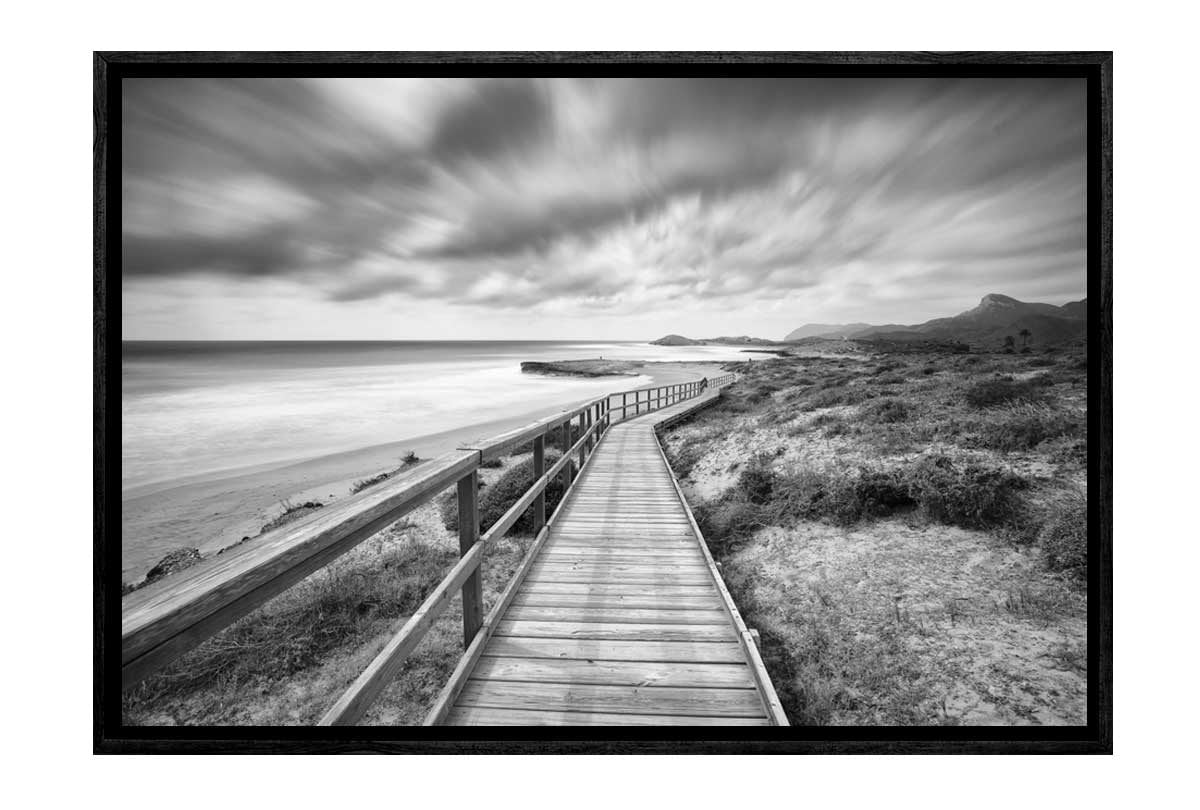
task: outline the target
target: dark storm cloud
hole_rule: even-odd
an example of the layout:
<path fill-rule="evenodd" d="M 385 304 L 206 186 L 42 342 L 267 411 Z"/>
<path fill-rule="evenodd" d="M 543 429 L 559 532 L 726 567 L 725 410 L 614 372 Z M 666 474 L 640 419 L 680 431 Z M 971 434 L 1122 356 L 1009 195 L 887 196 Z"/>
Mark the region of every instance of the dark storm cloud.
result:
<path fill-rule="evenodd" d="M 384 80 L 163 80 L 127 81 L 124 103 L 124 273 L 144 283 L 171 276 L 291 279 L 337 305 L 389 296 L 497 307 L 563 303 L 665 307 L 672 301 L 781 295 L 810 289 L 877 290 L 902 282 L 915 298 L 930 284 L 938 297 L 1004 291 L 1005 278 L 1032 283 L 1048 274 L 1082 289 L 1084 226 L 1084 115 L 1082 82 L 1029 80 L 703 79 L 506 79 L 395 83 Z"/>
<path fill-rule="evenodd" d="M 507 151 L 519 151 L 530 148 L 549 132 L 551 110 L 545 94 L 538 85 L 526 80 L 505 79 L 475 87 L 469 95 L 443 113 L 434 130 L 431 147 L 436 156 L 450 160 L 466 157 L 481 159 Z"/>

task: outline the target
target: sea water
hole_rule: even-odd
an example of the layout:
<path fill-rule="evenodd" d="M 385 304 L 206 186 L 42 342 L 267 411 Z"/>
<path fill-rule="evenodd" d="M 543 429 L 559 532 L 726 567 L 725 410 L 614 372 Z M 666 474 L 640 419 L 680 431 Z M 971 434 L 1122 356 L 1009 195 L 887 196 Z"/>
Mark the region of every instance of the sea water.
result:
<path fill-rule="evenodd" d="M 641 360 L 739 360 L 748 357 L 737 347 L 709 346 L 664 347 L 641 343 L 520 341 L 280 342 L 188 342 L 134 341 L 122 343 L 122 491 L 193 476 L 307 459 L 331 453 L 413 438 L 539 410 L 547 411 L 612 391 L 648 385 L 648 377 L 591 379 L 522 374 L 520 362 L 597 358 Z"/>

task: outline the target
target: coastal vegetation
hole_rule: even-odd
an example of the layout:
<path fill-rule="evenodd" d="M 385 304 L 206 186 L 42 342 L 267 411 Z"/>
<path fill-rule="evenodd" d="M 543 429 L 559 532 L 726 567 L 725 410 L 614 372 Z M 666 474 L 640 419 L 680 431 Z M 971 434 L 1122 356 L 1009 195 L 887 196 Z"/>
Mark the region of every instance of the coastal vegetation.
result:
<path fill-rule="evenodd" d="M 1081 344 L 1034 354 L 879 351 L 872 344 L 851 341 L 842 355 L 803 352 L 768 362 L 730 364 L 742 375 L 717 404 L 665 433 L 663 444 L 747 625 L 761 631 L 763 658 L 793 724 L 1003 724 L 1084 722 L 1086 697 L 1087 432 L 1086 351 Z"/>
<path fill-rule="evenodd" d="M 438 501 L 417 509 L 123 694 L 122 716 L 129 725 L 313 725 L 336 698 L 437 585 L 458 558 L 458 531 L 446 528 Z M 461 596 L 456 596 L 450 609 L 439 619 L 364 720 L 372 724 L 420 724 L 462 654 Z M 491 607 L 511 578 L 533 539 L 521 524 L 489 549 L 483 571 L 484 610 Z M 480 471 L 482 528 L 489 526 L 489 490 L 503 491 L 532 470 L 532 458 L 520 454 Z M 561 488 L 547 502 L 547 514 L 561 495 Z"/>

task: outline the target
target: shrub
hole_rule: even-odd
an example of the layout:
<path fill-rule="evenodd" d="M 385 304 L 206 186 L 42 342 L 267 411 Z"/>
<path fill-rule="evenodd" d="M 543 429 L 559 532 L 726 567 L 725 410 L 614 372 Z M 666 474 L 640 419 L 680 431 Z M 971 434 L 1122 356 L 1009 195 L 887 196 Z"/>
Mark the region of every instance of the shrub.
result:
<path fill-rule="evenodd" d="M 481 531 L 485 531 L 497 522 L 534 482 L 532 458 L 527 458 L 507 469 L 493 485 L 480 495 L 478 503 Z M 449 531 L 458 532 L 458 510 L 456 490 L 452 489 L 442 499 L 439 507 L 443 523 Z M 560 476 L 556 475 L 546 489 L 546 517 L 550 516 L 562 497 L 563 490 Z M 515 523 L 509 533 L 531 533 L 533 529 L 533 510 L 531 506 Z M 554 451 L 546 451 L 545 463 L 548 469 L 560 456 Z"/>
<path fill-rule="evenodd" d="M 855 432 L 855 429 L 848 425 L 844 422 L 838 421 L 826 428 L 823 434 L 825 438 L 835 438 L 840 436 L 849 435 Z"/>
<path fill-rule="evenodd" d="M 1026 365 L 1033 367 L 1049 367 L 1057 365 L 1057 361 L 1051 357 L 1034 357 L 1028 361 Z"/>
<path fill-rule="evenodd" d="M 860 415 L 866 420 L 877 423 L 896 423 L 906 421 L 910 415 L 910 408 L 902 399 L 884 398 L 869 403 L 863 406 L 860 411 Z"/>
<path fill-rule="evenodd" d="M 809 426 L 814 428 L 827 426 L 840 423 L 841 419 L 836 415 L 828 413 L 824 413 L 816 416 L 809 422 Z"/>
<path fill-rule="evenodd" d="M 933 366 L 926 366 L 921 369 L 921 374 L 928 376 L 936 373 L 939 370 Z"/>
<path fill-rule="evenodd" d="M 705 453 L 700 441 L 685 441 L 674 450 L 669 452 L 671 467 L 679 478 L 687 478 Z"/>
<path fill-rule="evenodd" d="M 421 461 L 420 457 L 414 451 L 410 450 L 402 459 L 404 465 L 407 466 L 415 465 Z"/>
<path fill-rule="evenodd" d="M 808 411 L 843 405 L 854 405 L 859 404 L 872 397 L 872 393 L 864 387 L 856 386 L 835 390 L 824 390 L 817 393 L 804 405 L 802 409 Z"/>
<path fill-rule="evenodd" d="M 915 504 L 901 475 L 896 470 L 874 470 L 863 468 L 852 484 L 853 499 L 849 501 L 850 512 L 843 512 L 843 519 L 848 518 L 853 520 L 889 515 L 901 509 L 910 508 Z"/>
<path fill-rule="evenodd" d="M 583 434 L 576 420 L 572 420 L 569 426 L 569 443 L 564 445 L 561 426 L 554 428 L 545 435 L 544 445 L 548 455 L 551 450 L 558 450 L 563 453 Z M 515 447 L 507 454 L 511 457 L 526 455 L 533 452 L 533 440 Z M 490 465 L 498 468 L 501 464 Z M 631 416 L 633 411 L 631 406 L 630 410 Z M 486 462 L 484 466 L 489 466 Z"/>
<path fill-rule="evenodd" d="M 1044 553 L 1049 567 L 1082 578 L 1086 576 L 1087 564 L 1087 513 L 1086 498 L 1082 492 L 1075 491 L 1064 497 L 1040 532 L 1038 542 Z"/>
<path fill-rule="evenodd" d="M 1080 419 L 1073 415 L 1042 404 L 1019 403 L 1010 405 L 995 415 L 995 419 L 982 424 L 979 429 L 978 444 L 983 447 L 1007 452 L 1029 450 L 1048 440 L 1084 432 L 1085 426 Z"/>
<path fill-rule="evenodd" d="M 771 466 L 771 457 L 763 452 L 752 457 L 742 470 L 735 486 L 743 498 L 753 504 L 765 504 L 771 500 L 775 476 Z"/>
<path fill-rule="evenodd" d="M 1026 486 L 1025 480 L 1006 470 L 973 463 L 957 464 L 947 456 L 936 454 L 925 456 L 906 470 L 907 489 L 910 496 L 929 518 L 939 522 L 970 528 L 987 528 L 1003 526 L 1018 517 L 1021 505 L 1018 492 Z"/>
<path fill-rule="evenodd" d="M 351 487 L 351 494 L 356 494 L 389 478 L 398 471 L 394 470 L 381 473 L 371 477 L 354 481 Z"/>
<path fill-rule="evenodd" d="M 1029 381 L 1019 381 L 1003 378 L 995 378 L 974 384 L 966 390 L 964 397 L 969 405 L 976 408 L 987 408 L 1014 402 L 1036 402 L 1044 397 Z"/>

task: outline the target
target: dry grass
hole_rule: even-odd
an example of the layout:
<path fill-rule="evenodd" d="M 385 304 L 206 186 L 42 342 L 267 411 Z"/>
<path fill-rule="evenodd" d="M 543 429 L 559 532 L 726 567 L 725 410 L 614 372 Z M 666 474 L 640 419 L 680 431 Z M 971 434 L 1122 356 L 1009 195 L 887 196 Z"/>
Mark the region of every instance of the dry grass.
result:
<path fill-rule="evenodd" d="M 134 725 L 314 725 L 457 561 L 457 537 L 443 527 L 436 504 L 427 504 L 275 598 L 123 695 L 123 722 Z M 420 725 L 462 654 L 461 603 L 457 596 L 367 715 L 365 723 Z M 486 556 L 483 571 L 485 609 L 493 604 L 515 571 L 532 538 L 518 535 L 498 541 Z"/>
<path fill-rule="evenodd" d="M 1080 354 L 1067 351 L 1053 357 L 956 354 L 847 358 L 796 357 L 738 368 L 744 375 L 719 405 L 666 433 L 667 455 L 686 472 L 685 489 L 748 623 L 762 631 L 767 664 L 794 723 L 1082 723 L 1084 707 L 1086 523 L 1086 381 Z"/>

